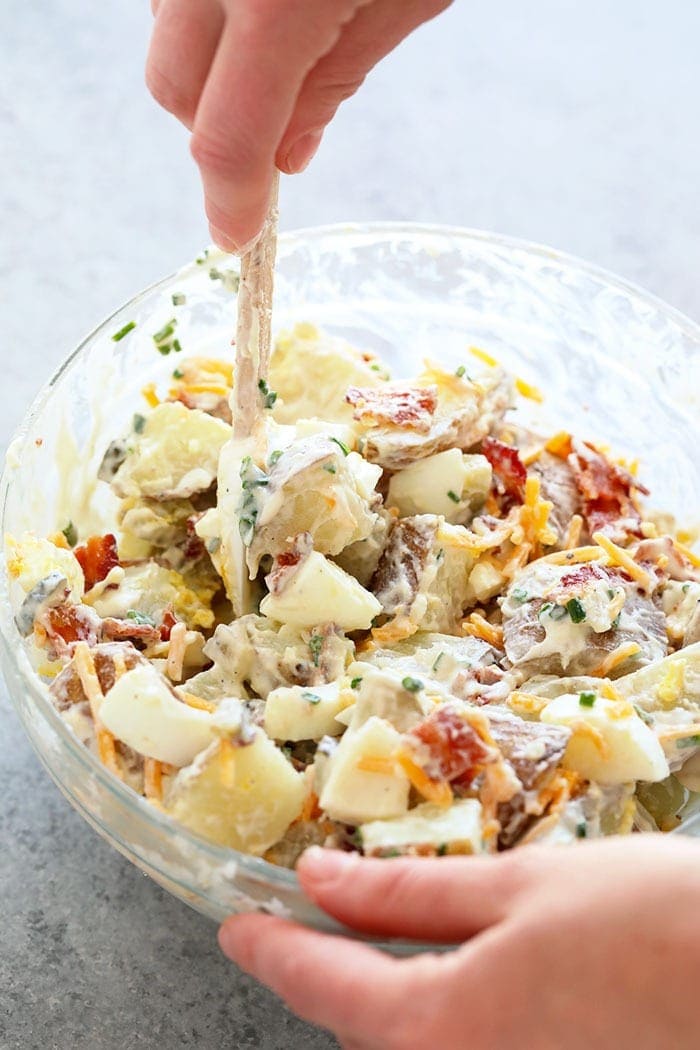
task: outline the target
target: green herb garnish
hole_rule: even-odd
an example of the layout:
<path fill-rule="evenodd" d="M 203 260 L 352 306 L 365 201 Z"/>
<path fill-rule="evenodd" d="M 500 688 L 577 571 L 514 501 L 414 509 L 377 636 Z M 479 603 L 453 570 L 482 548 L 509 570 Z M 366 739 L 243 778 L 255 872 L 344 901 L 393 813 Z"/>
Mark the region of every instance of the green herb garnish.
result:
<path fill-rule="evenodd" d="M 448 851 L 448 843 L 441 843 L 437 848 L 437 856 L 445 856 Z"/>
<path fill-rule="evenodd" d="M 278 396 L 276 392 L 270 389 L 265 379 L 261 378 L 258 382 L 258 387 L 263 397 L 263 403 L 265 408 L 270 409 L 274 406 Z"/>
<path fill-rule="evenodd" d="M 355 690 L 358 689 L 363 679 L 359 676 L 352 678 L 350 685 L 351 689 Z"/>
<path fill-rule="evenodd" d="M 687 594 L 690 587 L 690 584 L 691 583 L 687 582 L 682 585 L 682 592 L 683 594 Z"/>
<path fill-rule="evenodd" d="M 431 670 L 434 672 L 437 672 L 439 665 L 445 654 L 442 650 L 433 662 Z"/>
<path fill-rule="evenodd" d="M 140 612 L 140 611 L 133 609 L 129 609 L 126 614 L 126 619 L 134 622 L 135 624 L 155 627 L 155 621 L 149 616 Z"/>
<path fill-rule="evenodd" d="M 74 547 L 78 541 L 78 535 L 77 530 L 73 522 L 69 521 L 66 527 L 62 531 L 62 533 L 70 547 Z"/>
<path fill-rule="evenodd" d="M 519 604 L 522 604 L 528 601 L 529 596 L 527 591 L 521 587 L 515 587 L 511 593 L 512 599 Z"/>
<path fill-rule="evenodd" d="M 302 691 L 301 698 L 305 700 L 314 705 L 320 703 L 322 698 L 317 694 L 310 691 Z"/>
<path fill-rule="evenodd" d="M 179 369 L 180 368 L 175 368 L 172 373 L 172 377 L 176 379 L 180 379 L 184 378 L 184 372 Z"/>
<path fill-rule="evenodd" d="M 676 748 L 681 749 L 700 745 L 700 734 L 696 734 L 681 738 L 676 741 Z"/>
<path fill-rule="evenodd" d="M 319 665 L 320 657 L 324 642 L 324 637 L 321 635 L 313 634 L 309 639 L 308 644 L 313 660 L 314 666 L 318 667 Z"/>
<path fill-rule="evenodd" d="M 111 336 L 112 340 L 116 342 L 120 341 L 133 330 L 136 326 L 136 321 L 130 321 L 119 330 Z"/>
<path fill-rule="evenodd" d="M 579 822 L 576 826 L 576 838 L 587 838 L 587 826 L 585 821 L 582 822 Z"/>
<path fill-rule="evenodd" d="M 584 691 L 579 694 L 579 702 L 580 706 L 586 707 L 590 708 L 594 706 L 596 699 L 596 694 L 593 692 Z"/>
<path fill-rule="evenodd" d="M 166 342 L 174 333 L 177 323 L 177 319 L 173 318 L 168 322 L 159 330 L 153 334 L 152 338 L 156 345 Z"/>
<path fill-rule="evenodd" d="M 173 293 L 171 297 L 172 303 L 174 306 L 178 306 L 186 304 L 186 295 L 183 293 Z"/>
<path fill-rule="evenodd" d="M 416 693 L 424 688 L 424 684 L 421 680 L 408 676 L 407 676 L 402 679 L 402 686 L 407 692 Z"/>
<path fill-rule="evenodd" d="M 270 455 L 268 459 L 268 464 L 270 468 L 274 467 L 279 461 L 283 454 L 283 450 L 278 449 L 273 451 Z"/>
<path fill-rule="evenodd" d="M 461 365 L 455 370 L 455 375 L 459 378 L 463 378 L 466 373 L 466 366 Z"/>
<path fill-rule="evenodd" d="M 139 434 L 143 433 L 145 426 L 146 422 L 146 418 L 142 414 L 136 413 L 133 417 L 132 423 L 133 429 L 135 433 Z"/>
<path fill-rule="evenodd" d="M 447 495 L 450 500 L 455 503 L 460 503 L 460 497 L 452 490 L 448 490 Z"/>
<path fill-rule="evenodd" d="M 325 464 L 323 468 L 324 470 L 330 474 L 336 475 L 335 474 L 337 473 L 336 468 L 333 464 Z"/>
<path fill-rule="evenodd" d="M 571 598 L 566 604 L 566 609 L 570 616 L 573 623 L 577 624 L 586 620 L 586 612 L 580 600 L 576 598 Z"/>
<path fill-rule="evenodd" d="M 621 612 L 619 612 L 614 619 L 611 624 L 611 629 L 618 629 L 620 625 L 621 617 Z"/>
<path fill-rule="evenodd" d="M 211 554 L 216 553 L 220 549 L 221 545 L 221 539 L 218 537 L 212 537 L 206 541 L 206 547 L 207 551 Z"/>
<path fill-rule="evenodd" d="M 341 440 L 335 436 L 331 436 L 330 440 L 337 444 L 345 456 L 349 456 L 350 450 L 346 444 Z"/>
<path fill-rule="evenodd" d="M 549 615 L 550 619 L 557 621 L 561 620 L 566 617 L 568 611 L 566 607 L 561 606 L 555 603 L 550 610 Z"/>

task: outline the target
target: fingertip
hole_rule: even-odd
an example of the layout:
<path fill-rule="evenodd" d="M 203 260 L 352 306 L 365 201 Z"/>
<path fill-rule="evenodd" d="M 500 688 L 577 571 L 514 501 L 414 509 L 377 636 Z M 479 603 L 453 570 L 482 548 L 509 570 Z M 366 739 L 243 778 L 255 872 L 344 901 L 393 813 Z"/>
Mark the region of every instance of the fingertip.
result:
<path fill-rule="evenodd" d="M 283 146 L 278 155 L 278 167 L 287 174 L 298 174 L 306 169 L 318 150 L 324 133 L 320 130 L 305 133 L 288 147 Z"/>
<path fill-rule="evenodd" d="M 356 853 L 348 853 L 338 850 L 333 850 L 317 846 L 313 846 L 305 850 L 299 860 L 296 871 L 302 886 L 309 896 L 316 897 L 322 888 L 329 889 L 334 883 L 338 884 L 344 881 L 350 873 L 354 871 L 361 859 L 360 855 Z"/>

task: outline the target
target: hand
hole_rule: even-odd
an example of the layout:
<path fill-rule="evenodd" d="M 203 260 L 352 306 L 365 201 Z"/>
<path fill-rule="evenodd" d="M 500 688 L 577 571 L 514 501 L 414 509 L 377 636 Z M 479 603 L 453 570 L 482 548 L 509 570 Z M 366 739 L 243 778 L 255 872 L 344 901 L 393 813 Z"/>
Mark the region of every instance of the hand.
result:
<path fill-rule="evenodd" d="M 299 173 L 310 161 L 320 144 L 322 133 L 343 100 L 353 95 L 373 66 L 415 28 L 448 6 L 451 0 L 151 0 L 156 20 L 147 63 L 146 81 L 154 98 L 192 131 L 191 151 L 201 171 L 212 238 L 223 248 L 238 251 L 258 235 L 266 211 L 274 163 L 285 173 Z"/>
<path fill-rule="evenodd" d="M 229 918 L 220 929 L 220 946 L 228 956 L 279 994 L 297 1014 L 333 1031 L 347 1050 L 425 1050 L 430 1047 L 478 1050 L 607 1050 L 657 1050 L 662 1047 L 684 1050 L 698 1046 L 696 999 L 700 969 L 700 844 L 688 839 L 641 835 L 564 847 L 527 847 L 495 857 L 375 860 L 313 848 L 302 857 L 297 871 L 306 894 L 340 921 L 364 933 L 448 943 L 466 941 L 457 950 L 398 960 L 360 943 L 318 933 L 271 916 L 247 915 Z"/>

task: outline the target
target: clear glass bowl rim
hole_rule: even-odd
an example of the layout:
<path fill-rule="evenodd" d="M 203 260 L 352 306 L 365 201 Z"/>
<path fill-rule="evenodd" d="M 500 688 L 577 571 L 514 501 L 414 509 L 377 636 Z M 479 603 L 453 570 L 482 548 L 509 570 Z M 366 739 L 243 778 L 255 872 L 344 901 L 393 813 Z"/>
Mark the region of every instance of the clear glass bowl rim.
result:
<path fill-rule="evenodd" d="M 267 884 L 270 889 L 300 890 L 295 872 L 228 847 L 219 846 L 195 834 L 149 804 L 109 771 L 76 737 L 41 690 L 36 674 L 18 660 L 16 654 L 23 651 L 23 641 L 15 625 L 10 604 L 6 567 L 3 557 L 0 569 L 0 635 L 8 663 L 23 681 L 34 704 L 88 775 L 95 778 L 102 788 L 116 797 L 127 809 L 131 807 L 143 818 L 145 814 L 159 834 L 180 844 L 184 843 L 208 863 L 218 866 L 234 861 L 248 875 Z M 283 232 L 279 237 L 280 248 L 287 249 L 313 240 L 392 236 L 445 238 L 453 241 L 470 242 L 547 259 L 558 265 L 584 274 L 641 300 L 676 324 L 686 335 L 700 346 L 700 325 L 654 294 L 604 268 L 537 242 L 460 226 L 390 221 L 359 223 L 335 223 Z M 144 288 L 116 309 L 85 336 L 39 391 L 8 445 L 20 459 L 32 423 L 40 413 L 63 374 L 91 341 L 101 334 L 116 316 L 196 265 L 192 262 Z M 11 481 L 10 471 L 5 463 L 0 483 L 0 519 L 4 525 L 6 504 Z M 19 709 L 9 688 L 12 704 Z"/>

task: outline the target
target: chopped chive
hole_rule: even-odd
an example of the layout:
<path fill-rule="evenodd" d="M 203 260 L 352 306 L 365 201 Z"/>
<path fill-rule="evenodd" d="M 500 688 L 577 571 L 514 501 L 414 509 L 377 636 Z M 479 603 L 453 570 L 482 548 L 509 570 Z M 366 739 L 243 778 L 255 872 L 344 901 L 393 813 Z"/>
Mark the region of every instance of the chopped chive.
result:
<path fill-rule="evenodd" d="M 197 265 L 202 265 L 206 262 L 209 253 L 208 249 L 204 249 L 201 255 L 197 257 L 195 261 Z"/>
<path fill-rule="evenodd" d="M 133 417 L 132 423 L 133 429 L 135 433 L 139 434 L 143 433 L 146 423 L 146 419 L 141 413 L 136 413 Z"/>
<path fill-rule="evenodd" d="M 317 694 L 310 691 L 302 691 L 301 698 L 305 700 L 314 705 L 315 705 L 321 702 L 321 697 Z"/>
<path fill-rule="evenodd" d="M 382 370 L 381 366 L 377 363 L 375 362 L 370 365 L 370 369 L 376 372 L 381 372 Z"/>
<path fill-rule="evenodd" d="M 139 625 L 155 626 L 155 621 L 149 616 L 140 612 L 140 611 L 133 609 L 129 609 L 126 614 L 126 619 L 130 620 Z"/>
<path fill-rule="evenodd" d="M 519 604 L 523 604 L 528 601 L 529 596 L 527 590 L 521 587 L 515 587 L 511 593 L 511 597 Z"/>
<path fill-rule="evenodd" d="M 180 379 L 184 378 L 184 372 L 178 368 L 175 368 L 172 373 L 172 377 L 176 379 Z"/>
<path fill-rule="evenodd" d="M 358 689 L 363 679 L 359 676 L 352 678 L 350 685 L 351 689 L 355 690 Z"/>
<path fill-rule="evenodd" d="M 171 297 L 172 303 L 174 306 L 178 306 L 186 304 L 186 295 L 183 293 L 173 293 Z"/>
<path fill-rule="evenodd" d="M 619 612 L 614 619 L 611 624 L 611 629 L 618 629 L 620 625 L 621 617 L 621 612 Z"/>
<path fill-rule="evenodd" d="M 442 650 L 433 662 L 431 670 L 434 672 L 437 672 L 439 665 L 445 654 Z"/>
<path fill-rule="evenodd" d="M 700 745 L 700 734 L 696 734 L 681 738 L 676 741 L 676 746 L 678 749 L 682 749 Z"/>
<path fill-rule="evenodd" d="M 549 615 L 552 620 L 557 621 L 561 620 L 566 617 L 567 613 L 567 608 L 554 604 L 549 612 Z"/>
<path fill-rule="evenodd" d="M 268 464 L 270 468 L 274 467 L 278 462 L 283 454 L 283 450 L 278 449 L 273 451 L 268 458 Z"/>
<path fill-rule="evenodd" d="M 327 464 L 325 465 L 324 465 L 323 469 L 330 474 L 336 475 L 335 474 L 337 473 L 336 468 L 333 464 Z"/>
<path fill-rule="evenodd" d="M 318 667 L 321 653 L 323 647 L 324 639 L 322 635 L 313 634 L 309 639 L 308 644 L 313 660 L 314 666 Z"/>
<path fill-rule="evenodd" d="M 177 320 L 173 318 L 162 327 L 162 328 L 152 335 L 153 341 L 157 344 L 163 343 L 173 335 L 177 324 Z"/>
<path fill-rule="evenodd" d="M 345 456 L 349 456 L 350 450 L 348 447 L 343 441 L 333 435 L 330 439 L 332 441 L 339 447 Z"/>
<path fill-rule="evenodd" d="M 576 830 L 576 838 L 587 838 L 587 825 L 585 821 L 577 823 Z"/>
<path fill-rule="evenodd" d="M 265 379 L 261 378 L 258 382 L 258 388 L 263 396 L 264 408 L 271 409 L 274 405 L 278 396 L 276 392 L 270 389 Z"/>
<path fill-rule="evenodd" d="M 221 539 L 218 537 L 212 537 L 206 541 L 206 548 L 209 553 L 216 553 L 221 546 Z"/>
<path fill-rule="evenodd" d="M 177 338 L 172 341 L 171 348 L 176 352 L 182 352 L 182 346 L 179 340 Z"/>
<path fill-rule="evenodd" d="M 607 588 L 607 595 L 610 600 L 613 600 L 615 596 L 615 591 L 611 588 Z"/>
<path fill-rule="evenodd" d="M 132 320 L 125 325 L 119 330 L 112 335 L 112 340 L 116 342 L 121 340 L 133 330 L 136 326 L 136 322 Z"/>
<path fill-rule="evenodd" d="M 455 375 L 459 378 L 463 378 L 466 373 L 466 366 L 461 365 L 455 370 Z"/>
<path fill-rule="evenodd" d="M 402 687 L 409 692 L 416 693 L 424 688 L 424 683 L 420 680 L 409 676 L 407 676 L 402 679 Z"/>
<path fill-rule="evenodd" d="M 579 702 L 580 706 L 587 707 L 593 707 L 595 703 L 596 699 L 596 694 L 593 692 L 584 691 L 579 694 Z"/>
<path fill-rule="evenodd" d="M 74 547 L 78 540 L 78 535 L 77 530 L 71 519 L 62 531 L 62 533 L 70 547 Z"/>
<path fill-rule="evenodd" d="M 448 851 L 448 843 L 441 843 L 437 848 L 437 856 L 445 856 Z"/>
<path fill-rule="evenodd" d="M 690 587 L 690 584 L 691 583 L 687 582 L 682 585 L 682 593 L 684 594 L 688 593 L 688 591 Z"/>
<path fill-rule="evenodd" d="M 455 503 L 460 503 L 460 497 L 452 490 L 448 490 L 447 495 L 450 500 Z"/>
<path fill-rule="evenodd" d="M 566 604 L 566 609 L 570 616 L 573 623 L 577 624 L 586 620 L 586 612 L 580 600 L 576 598 L 571 598 Z"/>

